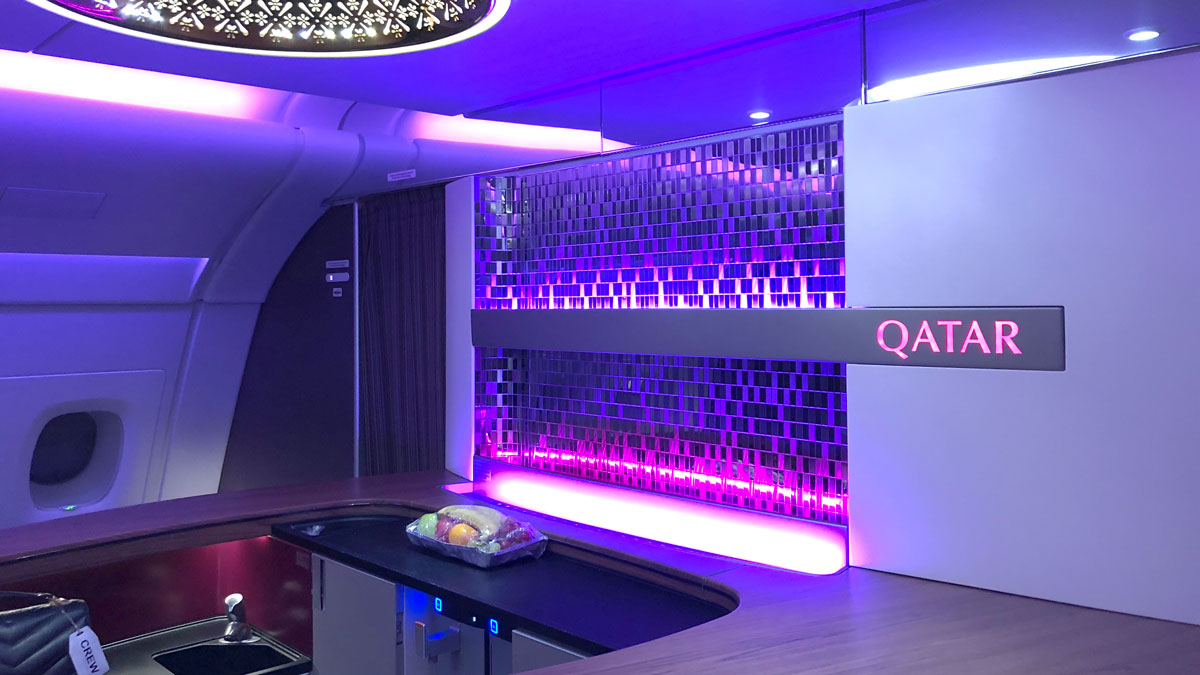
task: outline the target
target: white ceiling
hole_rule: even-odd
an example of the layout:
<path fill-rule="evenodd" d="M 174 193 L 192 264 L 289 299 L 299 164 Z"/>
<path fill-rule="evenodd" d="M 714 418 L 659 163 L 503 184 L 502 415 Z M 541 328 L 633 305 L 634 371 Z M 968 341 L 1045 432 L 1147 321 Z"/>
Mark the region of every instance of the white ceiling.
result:
<path fill-rule="evenodd" d="M 430 112 L 603 131 L 604 136 L 636 145 L 746 126 L 748 110 L 766 108 L 778 119 L 835 111 L 858 96 L 865 52 L 871 84 L 931 71 L 1008 60 L 1084 54 L 1126 54 L 1200 42 L 1200 0 L 814 0 L 514 0 L 508 14 L 490 31 L 461 43 L 419 53 L 363 58 L 299 59 L 222 53 L 145 40 L 72 22 L 21 0 L 0 0 L 0 48 L 169 72 Z M 1123 37 L 1126 30 L 1151 25 L 1163 31 L 1163 38 L 1151 43 L 1131 43 Z M 865 50 L 857 11 L 867 10 Z"/>
<path fill-rule="evenodd" d="M 22 0 L 0 0 L 0 48 L 25 51 L 176 73 L 433 112 L 456 114 L 493 106 L 698 53 L 841 14 L 886 4 L 889 0 L 599 0 L 514 0 L 508 14 L 489 32 L 464 42 L 425 52 L 367 58 L 294 59 L 213 52 L 145 40 L 69 21 Z"/>

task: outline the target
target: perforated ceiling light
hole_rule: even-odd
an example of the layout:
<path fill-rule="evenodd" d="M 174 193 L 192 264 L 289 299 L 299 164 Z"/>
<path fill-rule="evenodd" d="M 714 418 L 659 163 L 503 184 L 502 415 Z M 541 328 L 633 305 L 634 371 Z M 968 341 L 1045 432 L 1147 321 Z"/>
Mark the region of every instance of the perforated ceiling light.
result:
<path fill-rule="evenodd" d="M 420 51 L 459 42 L 479 34 L 496 24 L 507 11 L 512 0 L 27 0 L 68 18 L 110 30 L 159 41 L 230 52 L 299 57 L 336 57 L 369 56 Z"/>

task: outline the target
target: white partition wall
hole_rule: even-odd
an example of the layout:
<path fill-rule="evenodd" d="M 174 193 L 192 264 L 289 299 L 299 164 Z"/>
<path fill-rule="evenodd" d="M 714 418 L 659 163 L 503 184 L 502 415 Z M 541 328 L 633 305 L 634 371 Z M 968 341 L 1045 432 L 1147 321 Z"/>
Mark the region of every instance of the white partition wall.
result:
<path fill-rule="evenodd" d="M 446 469 L 468 479 L 472 478 L 474 445 L 474 351 L 471 332 L 471 310 L 474 305 L 474 276 L 475 178 L 469 177 L 446 184 L 446 341 Z"/>
<path fill-rule="evenodd" d="M 1066 372 L 1031 372 L 849 366 L 848 386 L 851 469 L 850 524 L 852 565 L 1154 617 L 1200 624 L 1200 544 L 1195 525 L 1200 506 L 1199 334 L 1200 206 L 1197 189 L 1200 53 L 1192 52 L 1039 79 L 847 110 L 847 306 L 1063 305 L 1066 319 Z"/>

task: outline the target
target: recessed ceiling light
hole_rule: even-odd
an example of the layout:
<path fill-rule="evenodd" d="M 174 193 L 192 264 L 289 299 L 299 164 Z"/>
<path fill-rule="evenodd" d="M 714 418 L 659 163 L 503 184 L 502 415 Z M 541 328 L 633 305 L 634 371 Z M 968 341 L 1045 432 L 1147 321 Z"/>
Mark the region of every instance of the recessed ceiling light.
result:
<path fill-rule="evenodd" d="M 1137 42 L 1142 42 L 1152 40 L 1157 38 L 1160 36 L 1160 32 L 1150 29 L 1137 29 L 1126 34 L 1127 39 Z"/>
<path fill-rule="evenodd" d="M 420 51 L 455 43 L 480 34 L 496 24 L 508 10 L 512 0 L 354 0 L 330 1 L 236 0 L 28 0 L 33 3 L 70 19 L 106 29 L 149 39 L 215 50 L 252 54 L 303 57 L 372 56 Z"/>
<path fill-rule="evenodd" d="M 754 120 L 763 120 L 768 119 L 771 115 L 770 111 L 761 110 L 749 112 L 749 117 Z"/>

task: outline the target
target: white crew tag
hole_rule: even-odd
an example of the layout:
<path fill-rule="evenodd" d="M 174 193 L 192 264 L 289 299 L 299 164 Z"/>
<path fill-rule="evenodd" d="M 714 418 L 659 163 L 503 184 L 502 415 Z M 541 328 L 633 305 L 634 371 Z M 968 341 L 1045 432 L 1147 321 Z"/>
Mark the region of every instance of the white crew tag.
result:
<path fill-rule="evenodd" d="M 109 671 L 109 666 L 96 635 L 90 626 L 85 626 L 70 635 L 69 651 L 72 662 L 78 675 L 101 675 Z"/>

